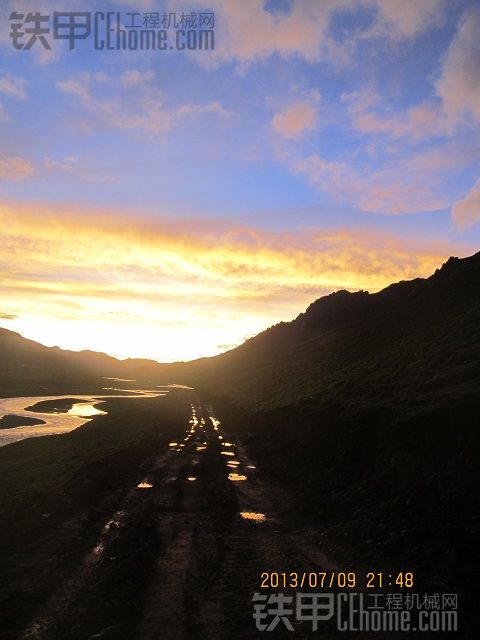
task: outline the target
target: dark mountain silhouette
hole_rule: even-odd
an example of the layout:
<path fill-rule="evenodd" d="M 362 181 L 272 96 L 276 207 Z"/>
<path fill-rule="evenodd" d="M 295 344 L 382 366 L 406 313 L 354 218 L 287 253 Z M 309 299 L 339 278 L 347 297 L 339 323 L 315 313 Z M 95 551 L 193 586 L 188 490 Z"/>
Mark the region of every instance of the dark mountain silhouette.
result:
<path fill-rule="evenodd" d="M 478 398 L 480 386 L 480 252 L 469 258 L 451 258 L 429 278 L 396 283 L 377 293 L 339 291 L 314 302 L 292 322 L 278 324 L 249 340 L 239 347 L 214 358 L 201 360 L 178 367 L 178 373 L 189 381 L 252 411 L 299 405 L 304 402 L 318 406 L 340 401 L 343 413 L 373 406 L 392 412 L 398 417 L 430 407 Z"/>
<path fill-rule="evenodd" d="M 151 360 L 137 359 L 119 360 L 105 354 L 87 350 L 79 352 L 64 350 L 57 347 L 46 347 L 34 341 L 24 338 L 19 334 L 0 327 L 0 395 L 29 395 L 71 392 L 69 393 L 98 392 L 103 386 L 116 386 L 105 379 L 102 383 L 101 377 L 137 378 L 137 373 L 142 380 L 152 371 L 159 369 L 163 366 Z"/>

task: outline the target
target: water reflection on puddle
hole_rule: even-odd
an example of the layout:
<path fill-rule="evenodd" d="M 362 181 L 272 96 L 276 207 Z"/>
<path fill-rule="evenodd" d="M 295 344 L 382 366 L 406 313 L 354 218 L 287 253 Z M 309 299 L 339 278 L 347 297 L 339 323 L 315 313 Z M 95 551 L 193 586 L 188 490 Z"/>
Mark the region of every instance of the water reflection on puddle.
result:
<path fill-rule="evenodd" d="M 75 403 L 67 412 L 67 414 L 79 417 L 90 417 L 100 415 L 106 415 L 106 412 L 96 408 L 93 403 Z"/>
<path fill-rule="evenodd" d="M 139 483 L 137 486 L 137 488 L 144 489 L 148 489 L 153 487 L 153 485 L 149 483 L 144 481 L 144 482 Z"/>
<path fill-rule="evenodd" d="M 240 512 L 241 517 L 244 519 L 248 520 L 252 520 L 262 522 L 266 520 L 266 516 L 264 513 L 254 512 L 248 512 L 244 511 L 246 512 Z"/>
<path fill-rule="evenodd" d="M 245 475 L 240 474 L 236 473 L 229 473 L 228 478 L 229 480 L 234 481 L 243 481 L 247 480 L 247 476 Z"/>

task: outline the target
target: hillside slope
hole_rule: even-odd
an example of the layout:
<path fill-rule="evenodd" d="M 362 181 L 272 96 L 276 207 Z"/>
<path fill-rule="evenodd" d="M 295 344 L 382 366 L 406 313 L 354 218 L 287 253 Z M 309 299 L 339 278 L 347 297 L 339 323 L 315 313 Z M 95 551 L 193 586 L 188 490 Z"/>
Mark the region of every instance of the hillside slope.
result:
<path fill-rule="evenodd" d="M 404 417 L 426 405 L 430 407 L 478 398 L 480 387 L 480 253 L 465 259 L 452 258 L 429 278 L 394 284 L 375 294 L 341 291 L 319 299 L 291 323 L 280 323 L 225 354 L 185 365 L 181 374 L 210 393 L 227 399 L 242 407 L 255 411 L 308 403 L 318 406 L 341 401 L 343 411 L 356 412 L 363 407 L 377 406 Z"/>
<path fill-rule="evenodd" d="M 147 383 L 153 374 L 163 371 L 164 366 L 154 361 L 138 359 L 130 359 L 122 361 L 102 353 L 90 351 L 75 352 L 61 349 L 57 347 L 47 347 L 4 328 L 0 328 L 0 396 L 23 395 L 39 395 L 63 393 L 99 393 L 103 385 L 109 386 L 108 381 L 101 378 L 106 377 L 133 378 Z"/>

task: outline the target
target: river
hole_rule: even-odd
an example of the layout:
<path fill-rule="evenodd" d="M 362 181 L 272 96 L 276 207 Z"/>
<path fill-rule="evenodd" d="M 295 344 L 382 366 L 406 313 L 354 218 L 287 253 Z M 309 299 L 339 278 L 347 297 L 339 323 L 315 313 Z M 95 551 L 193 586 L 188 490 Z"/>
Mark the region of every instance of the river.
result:
<path fill-rule="evenodd" d="M 165 396 L 171 387 L 176 389 L 177 385 L 158 386 L 157 389 L 128 389 L 128 395 L 117 394 L 113 395 L 82 395 L 68 394 L 60 396 L 25 396 L 5 398 L 0 398 L 0 420 L 3 416 L 12 415 L 22 417 L 34 418 L 44 421 L 44 424 L 6 428 L 0 428 L 0 447 L 23 439 L 48 435 L 67 433 L 81 426 L 96 416 L 106 414 L 104 410 L 98 409 L 97 405 L 109 398 L 134 398 L 141 399 L 146 397 Z M 71 399 L 79 400 L 71 408 L 56 412 L 26 411 L 25 409 L 40 402 L 55 400 Z M 104 390 L 127 391 L 127 389 L 119 389 L 107 386 Z"/>

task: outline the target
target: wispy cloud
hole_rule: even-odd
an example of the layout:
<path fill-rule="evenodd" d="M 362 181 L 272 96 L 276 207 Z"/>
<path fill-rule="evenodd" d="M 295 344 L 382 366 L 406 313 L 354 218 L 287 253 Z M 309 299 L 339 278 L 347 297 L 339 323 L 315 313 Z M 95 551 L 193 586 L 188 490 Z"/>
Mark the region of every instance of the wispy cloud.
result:
<path fill-rule="evenodd" d="M 62 92 L 74 97 L 92 119 L 92 124 L 145 134 L 162 135 L 172 127 L 172 114 L 165 109 L 163 95 L 161 91 L 147 82 L 143 84 L 143 92 L 138 93 L 138 83 L 128 87 L 134 87 L 136 91 L 121 95 L 115 90 L 109 91 L 107 96 L 94 93 L 102 83 L 103 79 L 93 74 L 86 72 L 76 79 L 63 80 L 57 81 L 57 88 Z"/>
<path fill-rule="evenodd" d="M 17 78 L 9 75 L 5 75 L 0 78 L 0 92 L 7 96 L 14 98 L 18 100 L 27 100 L 27 95 L 26 86 L 27 84 L 25 80 L 21 78 Z"/>
<path fill-rule="evenodd" d="M 44 159 L 44 167 L 49 171 L 59 171 L 69 173 L 76 172 L 78 165 L 78 157 L 74 156 L 67 156 L 57 160 L 55 160 L 47 156 Z"/>
<path fill-rule="evenodd" d="M 176 115 L 180 117 L 185 116 L 190 116 L 208 114 L 213 114 L 221 117 L 222 118 L 227 118 L 232 114 L 224 108 L 219 101 L 212 101 L 205 104 L 184 104 L 179 107 L 176 112 Z"/>
<path fill-rule="evenodd" d="M 405 139 L 416 142 L 438 136 L 445 136 L 451 127 L 439 104 L 425 102 L 411 107 L 404 111 L 395 113 L 381 113 L 382 104 L 379 96 L 368 92 L 363 94 L 355 92 L 342 95 L 342 102 L 346 103 L 348 112 L 351 116 L 352 126 L 355 130 L 364 134 L 370 134 L 382 136 L 394 140 Z"/>
<path fill-rule="evenodd" d="M 28 176 L 34 172 L 34 167 L 30 162 L 19 156 L 0 156 L 0 180 L 20 180 Z"/>
<path fill-rule="evenodd" d="M 74 79 L 61 80 L 56 83 L 58 90 L 74 97 L 90 120 L 90 127 L 102 126 L 155 137 L 161 137 L 169 131 L 180 117 L 209 114 L 224 118 L 229 115 L 219 101 L 212 101 L 205 104 L 196 104 L 186 103 L 175 107 L 166 105 L 165 93 L 155 84 L 155 74 L 150 71 L 141 71 L 133 69 L 122 73 L 119 80 L 104 73 L 84 72 Z M 109 89 L 107 93 L 103 90 L 105 86 Z"/>
<path fill-rule="evenodd" d="M 312 155 L 293 164 L 292 169 L 295 173 L 304 174 L 312 184 L 341 202 L 347 202 L 361 210 L 367 212 L 392 215 L 439 210 L 449 206 L 450 202 L 443 191 L 440 178 L 445 168 L 440 166 L 435 168 L 430 167 L 427 162 L 422 168 L 421 162 L 414 156 L 392 160 L 379 169 L 371 166 L 358 167 L 351 162 L 327 160 L 318 155 Z"/>

